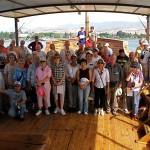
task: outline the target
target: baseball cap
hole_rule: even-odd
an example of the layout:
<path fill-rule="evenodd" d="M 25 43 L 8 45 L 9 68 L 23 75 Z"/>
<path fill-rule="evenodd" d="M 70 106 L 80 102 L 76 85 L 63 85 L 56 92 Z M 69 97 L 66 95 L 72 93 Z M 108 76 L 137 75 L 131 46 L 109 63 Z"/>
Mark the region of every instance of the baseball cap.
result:
<path fill-rule="evenodd" d="M 98 48 L 94 48 L 93 51 L 94 52 L 95 51 L 99 52 L 99 49 Z"/>
<path fill-rule="evenodd" d="M 21 83 L 19 81 L 15 81 L 14 86 L 16 85 L 20 85 L 21 87 Z"/>
<path fill-rule="evenodd" d="M 87 54 L 89 54 L 93 55 L 93 52 L 90 50 L 89 50 L 85 53 Z"/>
<path fill-rule="evenodd" d="M 139 68 L 139 66 L 138 62 L 134 61 L 134 63 L 133 61 L 130 67 L 133 68 Z"/>
<path fill-rule="evenodd" d="M 40 61 L 45 61 L 46 63 L 46 57 L 42 56 L 40 57 Z"/>

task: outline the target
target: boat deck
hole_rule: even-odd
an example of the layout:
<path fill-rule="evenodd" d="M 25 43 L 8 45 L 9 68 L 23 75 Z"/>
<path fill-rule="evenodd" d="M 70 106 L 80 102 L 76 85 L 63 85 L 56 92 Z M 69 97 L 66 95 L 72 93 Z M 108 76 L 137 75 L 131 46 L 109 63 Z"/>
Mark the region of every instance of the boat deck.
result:
<path fill-rule="evenodd" d="M 45 134 L 50 137 L 51 141 L 50 146 L 50 150 L 149 150 L 150 146 L 146 146 L 145 144 L 140 144 L 136 142 L 138 139 L 138 135 L 135 129 L 136 129 L 139 123 L 138 121 L 133 121 L 126 115 L 120 109 L 116 117 L 111 114 L 106 114 L 103 116 L 96 116 L 95 118 L 91 112 L 88 116 L 83 115 L 79 115 L 76 113 L 69 113 L 65 116 L 61 116 L 60 114 L 51 114 L 47 116 L 43 114 L 39 116 L 35 116 L 33 112 L 28 112 L 24 121 L 22 122 L 12 118 L 9 118 L 6 114 L 0 116 L 0 132 L 31 133 L 40 133 Z"/>

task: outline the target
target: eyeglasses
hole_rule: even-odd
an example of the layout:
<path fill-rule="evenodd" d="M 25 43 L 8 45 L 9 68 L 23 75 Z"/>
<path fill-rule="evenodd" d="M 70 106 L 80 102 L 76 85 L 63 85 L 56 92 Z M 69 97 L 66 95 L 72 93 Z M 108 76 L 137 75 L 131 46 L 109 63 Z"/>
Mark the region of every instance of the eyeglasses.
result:
<path fill-rule="evenodd" d="M 99 62 L 96 64 L 105 64 L 103 62 Z"/>
<path fill-rule="evenodd" d="M 24 44 L 26 43 L 22 43 L 20 44 Z"/>

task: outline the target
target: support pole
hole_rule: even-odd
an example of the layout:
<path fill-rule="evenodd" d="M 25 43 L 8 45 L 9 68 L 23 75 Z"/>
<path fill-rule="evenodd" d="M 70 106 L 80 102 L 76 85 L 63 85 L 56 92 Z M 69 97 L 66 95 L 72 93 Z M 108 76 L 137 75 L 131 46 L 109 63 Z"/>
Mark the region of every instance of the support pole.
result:
<path fill-rule="evenodd" d="M 147 31 L 146 29 L 147 37 L 146 38 L 149 43 L 150 31 L 150 16 L 148 14 L 147 19 Z"/>
<path fill-rule="evenodd" d="M 86 34 L 86 38 L 88 38 L 89 30 L 89 16 L 88 12 L 85 12 L 85 22 Z"/>
<path fill-rule="evenodd" d="M 15 18 L 15 34 L 16 42 L 16 46 L 20 45 L 19 44 L 18 37 L 18 18 Z"/>

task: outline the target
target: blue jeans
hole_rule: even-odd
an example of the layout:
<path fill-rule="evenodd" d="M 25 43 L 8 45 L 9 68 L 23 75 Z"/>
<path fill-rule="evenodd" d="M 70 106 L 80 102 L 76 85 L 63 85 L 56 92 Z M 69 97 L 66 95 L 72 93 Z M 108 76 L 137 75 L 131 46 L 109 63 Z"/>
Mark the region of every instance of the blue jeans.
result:
<path fill-rule="evenodd" d="M 132 114 L 138 114 L 138 110 L 139 106 L 140 96 L 138 96 L 136 95 L 140 92 L 138 91 L 133 91 L 133 96 L 127 96 L 127 107 L 129 111 L 132 111 Z"/>
<path fill-rule="evenodd" d="M 19 115 L 19 116 L 21 119 L 24 118 L 25 108 L 26 110 L 26 105 L 24 104 L 23 103 L 20 107 L 20 114 L 17 114 L 18 112 L 17 113 L 17 108 L 16 104 L 13 103 L 10 107 L 9 112 L 8 110 L 8 115 L 11 117 L 16 117 L 18 115 Z"/>
<path fill-rule="evenodd" d="M 84 112 L 88 112 L 88 98 L 90 91 L 90 85 L 88 85 L 84 90 L 82 89 L 78 86 L 78 90 L 79 104 L 79 111 Z"/>

